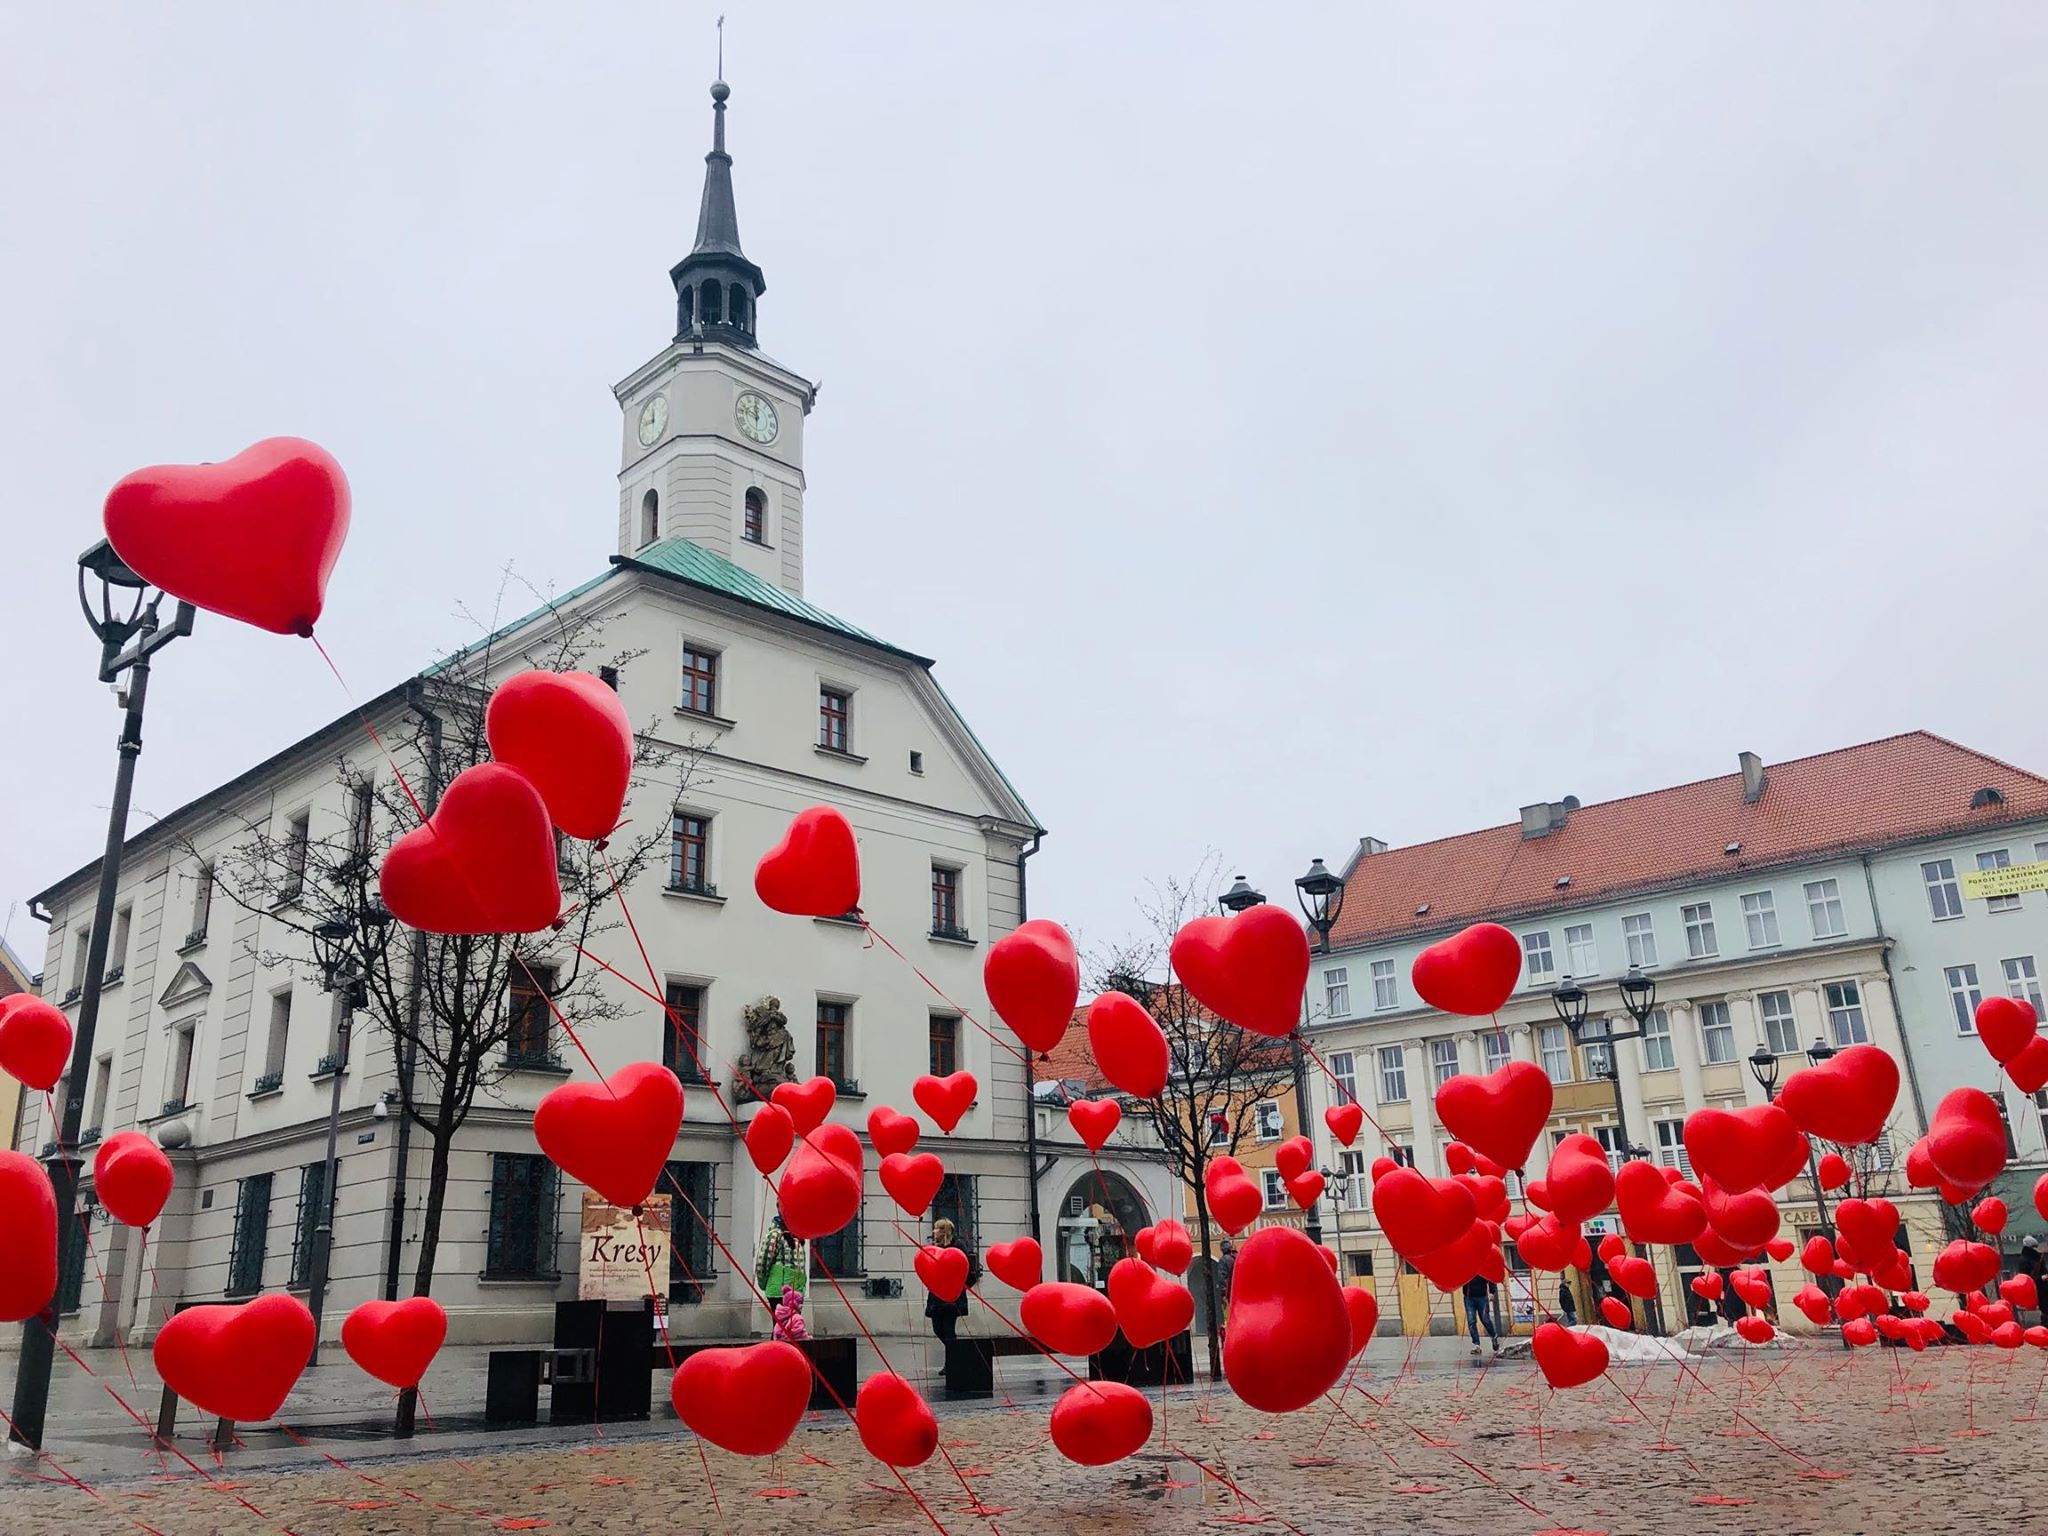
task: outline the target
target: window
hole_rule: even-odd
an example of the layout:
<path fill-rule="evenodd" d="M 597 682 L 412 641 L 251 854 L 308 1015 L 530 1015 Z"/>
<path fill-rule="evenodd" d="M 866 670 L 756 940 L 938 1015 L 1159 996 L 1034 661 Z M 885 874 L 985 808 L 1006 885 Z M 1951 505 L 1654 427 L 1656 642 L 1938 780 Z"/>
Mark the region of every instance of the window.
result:
<path fill-rule="evenodd" d="M 1788 1056 L 1801 1054 L 1800 1033 L 1795 1017 L 1791 993 L 1780 990 L 1761 993 L 1757 1000 L 1766 1043 L 1774 1055 Z"/>
<path fill-rule="evenodd" d="M 297 1287 L 310 1285 L 318 1230 L 322 1222 L 327 1167 L 324 1161 L 305 1165 L 301 1171 L 298 1209 L 295 1224 L 288 1286 Z"/>
<path fill-rule="evenodd" d="M 931 871 L 931 931 L 936 937 L 965 938 L 967 934 L 960 915 L 960 869 L 934 864 Z"/>
<path fill-rule="evenodd" d="M 1558 1024 L 1541 1027 L 1539 1035 L 1542 1064 L 1546 1073 L 1554 1083 L 1563 1084 L 1574 1080 L 1568 1037 L 1565 1026 Z"/>
<path fill-rule="evenodd" d="M 173 1032 L 171 1055 L 166 1085 L 165 1113 L 173 1113 L 187 1106 L 194 1055 L 197 1020 L 190 1020 L 176 1026 Z"/>
<path fill-rule="evenodd" d="M 812 1240 L 810 1247 L 810 1271 L 813 1278 L 821 1278 L 828 1274 L 840 1279 L 864 1275 L 863 1220 L 858 1213 L 854 1219 L 839 1231 L 824 1238 Z"/>
<path fill-rule="evenodd" d="M 1655 1122 L 1657 1162 L 1661 1167 L 1678 1169 L 1684 1178 L 1691 1180 L 1693 1171 L 1683 1140 L 1683 1121 L 1678 1119 L 1663 1119 Z"/>
<path fill-rule="evenodd" d="M 1356 1212 L 1367 1210 L 1370 1181 L 1366 1152 L 1356 1149 L 1344 1149 L 1339 1152 L 1338 1171 L 1347 1177 L 1343 1199 L 1343 1209 Z"/>
<path fill-rule="evenodd" d="M 1651 914 L 1644 913 L 1624 916 L 1622 922 L 1628 965 L 1649 968 L 1657 965 L 1657 952 Z"/>
<path fill-rule="evenodd" d="M 706 716 L 716 716 L 718 712 L 718 677 L 719 653 L 686 643 L 683 653 L 681 706 L 685 711 Z"/>
<path fill-rule="evenodd" d="M 211 863 L 202 862 L 196 867 L 193 902 L 190 918 L 190 930 L 184 942 L 190 945 L 205 937 L 208 928 L 214 881 L 214 869 Z"/>
<path fill-rule="evenodd" d="M 1749 949 L 1774 948 L 1780 943 L 1780 932 L 1775 908 L 1774 893 L 1769 890 L 1741 895 L 1740 901 L 1744 918 Z"/>
<path fill-rule="evenodd" d="M 2032 1096 L 2032 1101 L 2036 1109 L 2040 1127 L 2044 1140 L 2048 1140 L 2048 1087 L 2035 1092 Z M 1885 1144 L 1888 1150 L 1888 1137 Z"/>
<path fill-rule="evenodd" d="M 1921 869 L 1933 920 L 1938 921 L 1954 919 L 1963 916 L 1962 902 L 1952 859 L 1923 862 Z"/>
<path fill-rule="evenodd" d="M 704 986 L 688 982 L 668 981 L 665 990 L 666 1017 L 662 1051 L 663 1063 L 684 1083 L 701 1085 L 708 1083 L 702 1032 Z"/>
<path fill-rule="evenodd" d="M 1976 856 L 1977 868 L 1981 871 L 2011 867 L 2010 850 L 2001 848 L 1994 850 L 1979 852 Z M 2006 895 L 1995 895 L 1987 898 L 1987 911 L 1993 913 L 2020 910 L 2021 898 L 2016 894 Z"/>
<path fill-rule="evenodd" d="M 709 817 L 684 812 L 673 817 L 671 863 L 668 886 L 671 891 L 703 895 L 716 894 L 710 882 L 708 856 Z"/>
<path fill-rule="evenodd" d="M 285 1067 L 292 1000 L 292 991 L 286 990 L 272 995 L 264 1069 L 266 1078 L 275 1079 L 269 1086 L 280 1086 Z"/>
<path fill-rule="evenodd" d="M 909 770 L 913 775 L 922 776 L 924 772 L 924 756 L 921 750 L 910 750 L 909 755 Z"/>
<path fill-rule="evenodd" d="M 555 982 L 555 968 L 522 962 L 514 966 L 510 974 L 507 996 L 506 1064 L 515 1068 L 553 1065 L 552 1040 L 552 1010 L 548 1000 Z"/>
<path fill-rule="evenodd" d="M 284 851 L 284 878 L 280 894 L 280 902 L 288 902 L 297 898 L 303 891 L 310 835 L 310 812 L 299 812 L 288 821 Z"/>
<path fill-rule="evenodd" d="M 830 687 L 820 687 L 820 702 L 819 745 L 828 750 L 845 753 L 850 752 L 850 720 L 851 698 L 847 691 Z"/>
<path fill-rule="evenodd" d="M 715 1213 L 714 1165 L 706 1162 L 669 1161 L 659 1191 L 671 1193 L 671 1249 L 669 1296 L 672 1303 L 693 1304 L 701 1302 L 714 1276 L 714 1251 L 709 1229 Z"/>
<path fill-rule="evenodd" d="M 1208 1145 L 1212 1147 L 1225 1146 L 1231 1141 L 1231 1123 L 1228 1115 L 1221 1111 L 1214 1111 L 1210 1113 Z"/>
<path fill-rule="evenodd" d="M 1845 936 L 1846 926 L 1838 879 L 1829 878 L 1804 884 L 1804 891 L 1808 907 L 1813 939 L 1817 940 Z"/>
<path fill-rule="evenodd" d="M 1373 991 L 1373 1005 L 1376 1010 L 1394 1009 L 1399 1004 L 1398 983 L 1393 960 L 1377 960 L 1370 963 L 1370 973 Z"/>
<path fill-rule="evenodd" d="M 81 927 L 73 933 L 72 970 L 69 990 L 73 997 L 82 990 L 86 970 L 91 932 L 89 927 Z"/>
<path fill-rule="evenodd" d="M 1485 1071 L 1489 1073 L 1497 1071 L 1507 1064 L 1511 1056 L 1509 1037 L 1505 1031 L 1489 1031 L 1481 1033 L 1480 1037 Z"/>
<path fill-rule="evenodd" d="M 1693 959 L 1713 958 L 1718 955 L 1717 935 L 1710 903 L 1702 902 L 1681 907 L 1681 916 L 1686 935 L 1688 956 Z"/>
<path fill-rule="evenodd" d="M 1330 1018 L 1345 1018 L 1350 1012 L 1348 980 L 1348 967 L 1334 967 L 1324 973 L 1326 992 L 1326 1012 Z"/>
<path fill-rule="evenodd" d="M 1642 1043 L 1645 1071 L 1673 1070 L 1676 1066 L 1674 1047 L 1668 1015 L 1665 1009 L 1654 1009 L 1644 1021 Z"/>
<path fill-rule="evenodd" d="M 1555 971 L 1550 935 L 1547 929 L 1523 934 L 1522 938 L 1527 976 L 1531 985 L 1550 978 Z"/>
<path fill-rule="evenodd" d="M 1983 1000 L 1977 969 L 1974 964 L 1945 967 L 1944 975 L 1950 995 L 1959 1034 L 1975 1034 L 1974 1014 Z"/>
<path fill-rule="evenodd" d="M 557 1177 L 555 1167 L 544 1155 L 512 1153 L 493 1154 L 484 1278 L 553 1279 L 557 1274 L 556 1234 Z"/>
<path fill-rule="evenodd" d="M 815 1073 L 826 1077 L 842 1088 L 848 1084 L 847 1049 L 851 1005 L 843 1002 L 819 1001 L 817 1008 L 814 1067 Z"/>
<path fill-rule="evenodd" d="M 642 497 L 640 511 L 640 545 L 644 547 L 655 543 L 659 537 L 659 499 L 656 490 L 649 488 Z"/>
<path fill-rule="evenodd" d="M 1591 1078 L 1611 1078 L 1615 1073 L 1612 1045 L 1605 1042 L 1604 1037 L 1612 1028 L 1610 1021 L 1602 1020 L 1588 1023 L 1581 1047 L 1584 1064 Z"/>
<path fill-rule="evenodd" d="M 117 980 L 125 970 L 125 959 L 132 930 L 132 906 L 122 906 L 117 910 L 111 943 L 104 974 L 104 981 Z"/>
<path fill-rule="evenodd" d="M 1288 1201 L 1288 1196 L 1281 1176 L 1277 1169 L 1268 1168 L 1261 1170 L 1265 1206 L 1269 1209 L 1277 1209 L 1285 1206 Z"/>
<path fill-rule="evenodd" d="M 1343 1105 L 1357 1102 L 1355 1075 L 1355 1058 L 1353 1052 L 1330 1052 L 1327 1063 L 1334 1082 L 1336 1103 Z"/>
<path fill-rule="evenodd" d="M 2004 959 L 2001 963 L 2009 996 L 2027 1001 L 2033 1007 L 2037 1020 L 2044 1016 L 2043 994 L 2038 979 L 2035 959 L 2032 955 Z"/>
<path fill-rule="evenodd" d="M 759 487 L 750 487 L 744 495 L 743 537 L 748 543 L 765 544 L 766 496 Z"/>
<path fill-rule="evenodd" d="M 1380 1083 L 1379 1103 L 1384 1104 L 1407 1102 L 1408 1096 L 1405 1074 L 1405 1052 L 1401 1046 L 1379 1047 L 1378 1056 Z"/>
<path fill-rule="evenodd" d="M 1723 1064 L 1735 1061 L 1737 1053 L 1729 1006 L 1724 1000 L 1700 1004 L 1699 1013 L 1703 1060 L 1709 1064 Z"/>
<path fill-rule="evenodd" d="M 359 860 L 369 860 L 374 852 L 374 824 L 375 786 L 368 780 L 361 780 L 352 785 L 349 830 L 351 856 Z"/>
<path fill-rule="evenodd" d="M 86 1125 L 86 1131 L 97 1132 L 104 1127 L 106 1111 L 110 1092 L 113 1057 L 109 1054 L 97 1058 L 94 1067 L 94 1083 L 90 1104 L 90 1118 Z"/>
<path fill-rule="evenodd" d="M 954 1223 L 957 1239 L 964 1251 L 974 1255 L 979 1252 L 978 1229 L 978 1202 L 976 1196 L 976 1179 L 974 1175 L 948 1173 L 943 1178 L 930 1206 L 928 1214 L 931 1221 L 950 1220 Z"/>
<path fill-rule="evenodd" d="M 959 1018 L 954 1015 L 934 1012 L 929 1017 L 929 1072 L 935 1076 L 948 1076 L 959 1070 Z"/>
<path fill-rule="evenodd" d="M 236 1204 L 225 1292 L 228 1297 L 252 1296 L 261 1291 L 271 1192 L 272 1174 L 264 1173 L 243 1178 L 237 1183 Z"/>
<path fill-rule="evenodd" d="M 1868 1043 L 1869 1034 L 1862 1006 L 1859 984 L 1853 981 L 1826 984 L 1824 990 L 1829 1024 L 1833 1042 L 1837 1049 L 1860 1043 Z"/>
<path fill-rule="evenodd" d="M 1430 1042 L 1431 1071 L 1434 1087 L 1440 1088 L 1459 1072 L 1459 1061 L 1456 1041 L 1449 1038 L 1441 1038 Z"/>
<path fill-rule="evenodd" d="M 1282 1117 L 1279 1105 L 1274 1100 L 1261 1100 L 1255 1107 L 1255 1126 L 1258 1139 L 1263 1142 L 1271 1142 L 1280 1140 L 1284 1132 Z"/>
<path fill-rule="evenodd" d="M 1600 970 L 1592 926 L 1588 924 L 1570 925 L 1564 929 L 1567 957 L 1568 975 L 1581 978 L 1597 976 Z"/>
<path fill-rule="evenodd" d="M 1594 1134 L 1605 1152 L 1612 1168 L 1617 1170 L 1628 1158 L 1628 1149 L 1619 1127 L 1602 1125 L 1594 1128 Z"/>

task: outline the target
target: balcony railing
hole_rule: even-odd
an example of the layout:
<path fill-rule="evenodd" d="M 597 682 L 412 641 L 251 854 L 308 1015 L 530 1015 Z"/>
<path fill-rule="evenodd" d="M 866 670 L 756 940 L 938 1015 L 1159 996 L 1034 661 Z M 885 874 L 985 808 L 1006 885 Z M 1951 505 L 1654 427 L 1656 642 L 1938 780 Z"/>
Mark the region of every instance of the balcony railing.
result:
<path fill-rule="evenodd" d="M 102 1127 L 98 1125 L 85 1128 L 81 1133 L 79 1143 L 81 1149 L 95 1145 L 102 1139 Z"/>
<path fill-rule="evenodd" d="M 551 1047 L 537 1046 L 512 1046 L 507 1049 L 504 1060 L 506 1069 L 510 1071 L 527 1071 L 561 1073 L 569 1070 L 561 1054 Z"/>
<path fill-rule="evenodd" d="M 183 1112 L 188 1106 L 186 1099 L 182 1097 L 174 1097 L 164 1101 L 161 1113 L 167 1116 Z"/>
<path fill-rule="evenodd" d="M 207 927 L 201 926 L 189 932 L 179 946 L 179 953 L 187 952 L 200 946 L 206 941 L 208 933 Z"/>
<path fill-rule="evenodd" d="M 930 931 L 931 937 L 952 942 L 969 943 L 973 942 L 969 930 L 955 924 L 949 924 L 935 921 Z"/>
<path fill-rule="evenodd" d="M 835 1077 L 830 1077 L 837 1095 L 844 1097 L 858 1097 L 863 1094 L 858 1080 L 850 1078 Z"/>
<path fill-rule="evenodd" d="M 719 895 L 716 885 L 708 881 L 672 880 L 666 883 L 665 888 L 669 893 L 704 897 L 717 899 Z"/>
<path fill-rule="evenodd" d="M 63 1004 L 68 1005 L 76 1002 L 81 998 L 83 990 L 82 985 L 74 985 L 66 990 L 62 999 Z"/>
<path fill-rule="evenodd" d="M 310 1076 L 314 1080 L 332 1076 L 345 1070 L 347 1063 L 345 1057 L 336 1051 L 322 1056 Z"/>
<path fill-rule="evenodd" d="M 253 1098 L 263 1096 L 281 1091 L 284 1075 L 282 1071 L 262 1073 L 256 1080 L 249 1096 Z"/>
<path fill-rule="evenodd" d="M 103 977 L 103 987 L 113 985 L 122 980 L 125 974 L 125 965 L 115 965 L 106 970 Z"/>

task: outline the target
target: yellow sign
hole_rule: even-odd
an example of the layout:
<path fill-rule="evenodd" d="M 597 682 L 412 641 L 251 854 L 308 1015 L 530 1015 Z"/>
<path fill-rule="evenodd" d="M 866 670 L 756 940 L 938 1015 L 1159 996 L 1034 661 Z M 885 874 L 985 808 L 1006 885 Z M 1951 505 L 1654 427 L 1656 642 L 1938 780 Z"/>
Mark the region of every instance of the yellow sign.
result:
<path fill-rule="evenodd" d="M 666 1298 L 670 1259 L 670 1196 L 651 1195 L 636 1216 L 633 1210 L 609 1205 L 592 1191 L 584 1190 L 581 1210 L 578 1295 L 585 1300 L 636 1300 L 655 1293 L 658 1305 Z"/>
<path fill-rule="evenodd" d="M 1965 872 L 1962 878 L 1962 890 L 1965 898 L 1982 899 L 2048 889 L 2048 860 Z"/>

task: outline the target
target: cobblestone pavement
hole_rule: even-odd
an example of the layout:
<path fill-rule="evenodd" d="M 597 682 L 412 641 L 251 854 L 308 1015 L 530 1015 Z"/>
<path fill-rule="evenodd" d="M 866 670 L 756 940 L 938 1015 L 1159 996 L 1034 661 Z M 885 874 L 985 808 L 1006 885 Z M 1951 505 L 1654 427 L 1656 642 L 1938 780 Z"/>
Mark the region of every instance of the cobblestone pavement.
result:
<path fill-rule="evenodd" d="M 1402 1372 L 1398 1343 L 1382 1340 L 1338 1401 L 1276 1420 L 1203 1388 L 1172 1394 L 1143 1454 L 1109 1468 L 1074 1467 L 1049 1446 L 1044 1400 L 944 1414 L 942 1456 L 907 1475 L 928 1516 L 834 1414 L 800 1433 L 781 1457 L 754 1463 L 697 1445 L 671 1421 L 624 1434 L 471 1456 L 367 1451 L 344 1468 L 316 1459 L 287 1473 L 239 1470 L 233 1453 L 212 1479 L 133 1472 L 84 1491 L 54 1481 L 50 1467 L 9 1472 L 0 1532 L 185 1536 L 290 1531 L 309 1536 L 512 1530 L 690 1532 L 1155 1532 L 1240 1525 L 1307 1536 L 1399 1528 L 1405 1533 L 1771 1533 L 2048 1532 L 2048 1473 L 2041 1470 L 2048 1355 L 1950 1349 L 1924 1354 L 1805 1346 L 1712 1358 L 1693 1367 L 1628 1367 L 1573 1393 L 1552 1394 L 1524 1357 L 1451 1372 Z"/>

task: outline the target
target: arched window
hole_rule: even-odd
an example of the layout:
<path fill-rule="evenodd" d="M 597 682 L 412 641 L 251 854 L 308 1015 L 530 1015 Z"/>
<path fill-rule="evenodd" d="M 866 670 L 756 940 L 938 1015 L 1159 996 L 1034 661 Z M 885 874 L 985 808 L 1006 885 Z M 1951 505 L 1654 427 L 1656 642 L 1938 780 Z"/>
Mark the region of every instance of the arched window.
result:
<path fill-rule="evenodd" d="M 751 487 L 745 492 L 743 535 L 748 542 L 765 545 L 765 530 L 766 500 L 764 492 L 758 487 Z"/>
<path fill-rule="evenodd" d="M 733 324 L 743 330 L 748 328 L 748 292 L 742 284 L 736 282 L 730 285 L 728 311 Z"/>
<path fill-rule="evenodd" d="M 695 298 L 695 288 L 685 285 L 679 290 L 679 332 L 687 332 L 694 322 Z"/>
<path fill-rule="evenodd" d="M 640 545 L 644 547 L 657 541 L 659 537 L 659 505 L 657 492 L 650 488 L 644 494 L 641 505 Z"/>
<path fill-rule="evenodd" d="M 1072 1185 L 1060 1207 L 1056 1278 L 1089 1286 L 1102 1286 L 1112 1265 L 1133 1253 L 1136 1233 L 1152 1221 L 1142 1196 L 1125 1178 L 1115 1172 L 1103 1170 L 1086 1173 Z"/>
<path fill-rule="evenodd" d="M 701 312 L 703 321 L 707 326 L 720 323 L 722 319 L 722 289 L 715 280 L 707 280 L 702 287 Z"/>

